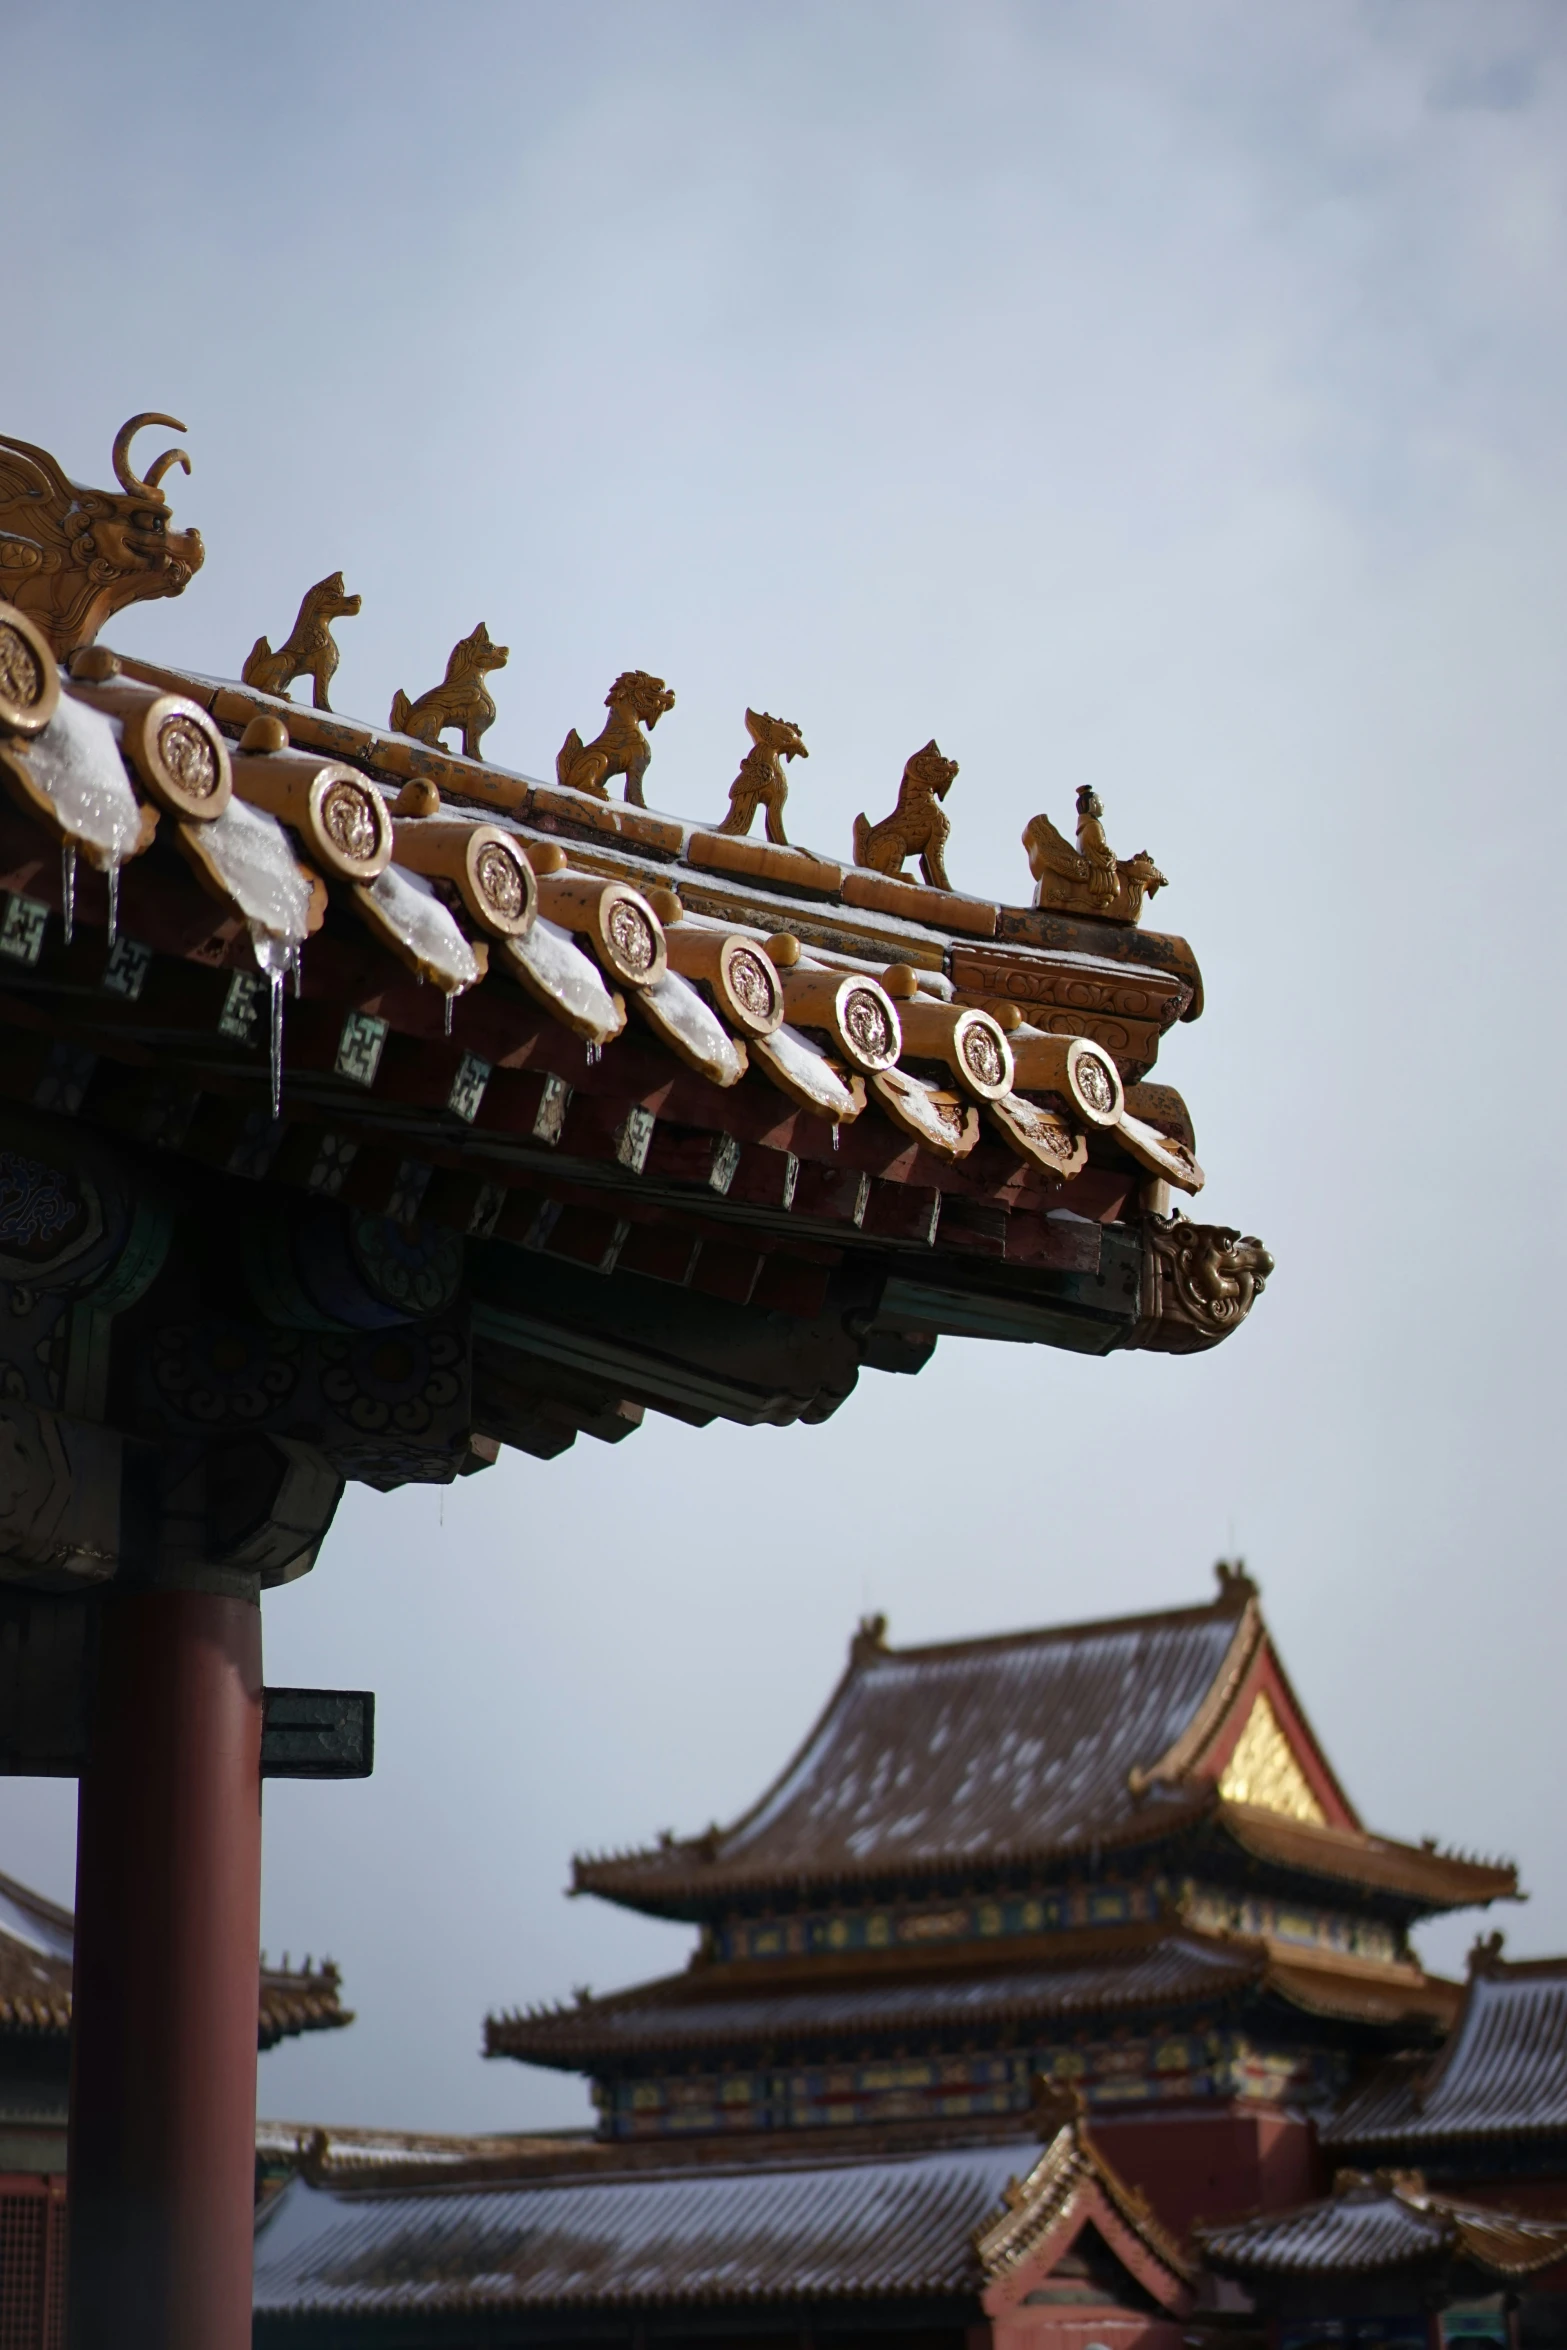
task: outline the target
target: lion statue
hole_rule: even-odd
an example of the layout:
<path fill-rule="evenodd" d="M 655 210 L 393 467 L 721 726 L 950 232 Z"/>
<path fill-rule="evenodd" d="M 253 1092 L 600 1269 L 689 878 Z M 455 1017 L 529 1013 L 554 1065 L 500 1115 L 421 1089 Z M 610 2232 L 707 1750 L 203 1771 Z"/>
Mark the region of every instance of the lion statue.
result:
<path fill-rule="evenodd" d="M 575 728 L 569 731 L 556 760 L 557 780 L 561 785 L 607 797 L 607 784 L 613 776 L 624 776 L 626 803 L 644 807 L 643 780 L 653 752 L 648 737 L 662 715 L 674 707 L 676 696 L 660 677 L 638 670 L 620 674 L 604 699 L 611 716 L 597 738 L 586 746 Z"/>
<path fill-rule="evenodd" d="M 766 809 L 766 838 L 776 845 L 788 845 L 783 825 L 783 811 L 789 789 L 783 762 L 810 756 L 795 723 L 746 709 L 744 720 L 754 746 L 746 755 L 730 791 L 730 809 L 716 830 L 721 834 L 748 835 L 759 806 Z"/>
<path fill-rule="evenodd" d="M 940 803 L 960 769 L 957 762 L 944 756 L 933 738 L 906 761 L 893 814 L 873 825 L 862 812 L 853 822 L 853 853 L 855 865 L 889 875 L 899 875 L 906 860 L 917 855 L 926 885 L 948 892 L 952 888 L 944 867 L 944 851 L 951 825 Z"/>

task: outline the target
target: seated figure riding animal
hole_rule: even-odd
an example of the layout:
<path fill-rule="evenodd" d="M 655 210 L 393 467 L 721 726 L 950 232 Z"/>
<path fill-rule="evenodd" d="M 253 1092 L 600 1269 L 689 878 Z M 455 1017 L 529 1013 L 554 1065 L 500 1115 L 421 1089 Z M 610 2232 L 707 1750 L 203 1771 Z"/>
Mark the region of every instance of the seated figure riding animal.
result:
<path fill-rule="evenodd" d="M 959 771 L 958 763 L 944 756 L 933 739 L 906 761 L 893 814 L 873 825 L 863 813 L 856 817 L 853 828 L 854 862 L 858 866 L 892 876 L 900 876 L 906 859 L 918 857 L 925 884 L 947 892 L 952 888 L 944 867 L 944 852 L 951 825 L 940 803 Z"/>
<path fill-rule="evenodd" d="M 644 807 L 643 780 L 653 752 L 648 737 L 661 716 L 674 707 L 676 696 L 662 679 L 640 670 L 620 674 L 604 699 L 611 715 L 597 738 L 585 745 L 575 728 L 569 731 L 556 760 L 557 780 L 563 786 L 607 797 L 607 783 L 617 775 L 625 778 L 625 802 Z"/>
<path fill-rule="evenodd" d="M 1091 785 L 1077 790 L 1077 845 L 1075 850 L 1044 813 L 1033 817 L 1022 837 L 1036 885 L 1035 906 L 1133 925 L 1139 920 L 1144 899 L 1166 884 L 1166 878 L 1145 851 L 1130 859 L 1118 859 L 1108 844 L 1103 825 L 1103 808 Z"/>
<path fill-rule="evenodd" d="M 445 728 L 460 729 L 465 758 L 482 760 L 481 738 L 497 718 L 496 706 L 483 681 L 485 674 L 506 665 L 510 648 L 493 643 L 483 622 L 454 647 L 448 659 L 444 681 L 412 701 L 400 689 L 394 697 L 389 720 L 391 728 L 435 748 Z"/>

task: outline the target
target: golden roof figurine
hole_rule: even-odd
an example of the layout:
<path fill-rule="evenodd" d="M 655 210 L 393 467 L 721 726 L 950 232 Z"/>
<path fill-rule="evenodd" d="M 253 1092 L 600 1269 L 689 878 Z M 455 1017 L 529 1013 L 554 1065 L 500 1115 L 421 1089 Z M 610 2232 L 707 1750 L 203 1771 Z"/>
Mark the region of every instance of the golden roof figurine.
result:
<path fill-rule="evenodd" d="M 766 809 L 766 838 L 776 845 L 787 845 L 782 816 L 789 787 L 783 763 L 809 754 L 796 724 L 746 708 L 745 723 L 754 745 L 745 757 L 730 791 L 730 807 L 717 829 L 720 834 L 748 835 L 759 807 Z"/>
<path fill-rule="evenodd" d="M 1032 818 L 1022 837 L 1036 885 L 1035 906 L 1133 925 L 1139 920 L 1144 899 L 1166 884 L 1166 878 L 1145 851 L 1128 860 L 1116 858 L 1104 834 L 1102 806 L 1091 785 L 1077 790 L 1077 846 L 1075 850 L 1043 813 Z"/>
<path fill-rule="evenodd" d="M 925 884 L 947 892 L 952 888 L 944 867 L 944 852 L 951 825 L 940 803 L 960 769 L 957 762 L 944 757 L 933 738 L 906 761 L 893 813 L 873 826 L 863 813 L 856 817 L 853 829 L 853 852 L 855 865 L 896 877 L 909 857 L 918 856 Z"/>
<path fill-rule="evenodd" d="M 133 601 L 180 594 L 205 558 L 198 531 L 172 532 L 169 505 L 160 484 L 173 465 L 191 471 L 186 452 L 173 448 L 157 458 L 144 480 L 135 475 L 129 462 L 130 439 L 146 425 L 161 424 L 183 432 L 180 422 L 154 411 L 128 419 L 114 438 L 111 463 L 123 494 L 86 489 L 69 482 L 49 452 L 25 442 L 0 435 L 0 594 L 38 627 L 59 659 L 92 642 L 105 620 Z"/>
<path fill-rule="evenodd" d="M 293 630 L 274 653 L 265 634 L 258 638 L 242 668 L 242 681 L 260 692 L 289 699 L 289 687 L 296 678 L 307 675 L 313 679 L 313 707 L 330 712 L 329 687 L 339 663 L 339 652 L 330 628 L 336 618 L 358 615 L 362 597 L 346 593 L 341 569 L 311 586 L 302 600 Z"/>
<path fill-rule="evenodd" d="M 461 731 L 465 758 L 482 760 L 481 738 L 497 718 L 496 704 L 482 680 L 487 673 L 507 665 L 510 648 L 494 644 L 483 622 L 450 653 L 443 682 L 411 702 L 400 688 L 394 696 L 389 718 L 389 727 L 435 748 L 444 729 L 453 726 Z"/>
<path fill-rule="evenodd" d="M 607 798 L 607 783 L 617 775 L 625 777 L 625 802 L 643 808 L 643 780 L 653 752 L 648 737 L 661 716 L 674 707 L 676 696 L 660 677 L 638 670 L 620 674 L 604 699 L 611 716 L 598 736 L 586 746 L 575 728 L 569 731 L 555 762 L 559 784 Z"/>

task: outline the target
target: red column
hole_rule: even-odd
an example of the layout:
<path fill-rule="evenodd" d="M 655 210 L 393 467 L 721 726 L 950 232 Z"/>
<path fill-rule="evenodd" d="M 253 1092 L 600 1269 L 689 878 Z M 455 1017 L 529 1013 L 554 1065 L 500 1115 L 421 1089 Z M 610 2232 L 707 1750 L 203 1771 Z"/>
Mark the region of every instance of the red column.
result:
<path fill-rule="evenodd" d="M 159 1589 L 106 1598 L 90 1755 L 80 1783 L 69 2174 L 71 2350 L 244 2350 L 250 2343 L 260 1884 L 261 1629 L 257 1603 L 198 1589 Z"/>

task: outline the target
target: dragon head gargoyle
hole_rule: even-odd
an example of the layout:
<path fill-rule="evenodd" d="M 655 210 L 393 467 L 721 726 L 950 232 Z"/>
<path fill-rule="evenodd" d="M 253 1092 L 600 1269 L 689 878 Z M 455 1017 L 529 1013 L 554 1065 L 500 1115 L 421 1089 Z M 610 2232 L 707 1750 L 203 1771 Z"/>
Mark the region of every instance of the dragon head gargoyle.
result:
<path fill-rule="evenodd" d="M 171 530 L 169 504 L 160 484 L 175 464 L 190 472 L 189 458 L 182 449 L 168 449 L 140 479 L 130 467 L 129 442 L 143 427 L 159 423 L 183 432 L 178 420 L 150 411 L 127 420 L 113 440 L 112 462 L 120 493 L 88 489 L 70 482 L 49 452 L 28 443 L 0 435 L 0 595 L 34 620 L 60 659 L 90 643 L 109 615 L 135 601 L 181 593 L 205 558 L 200 532 Z"/>

